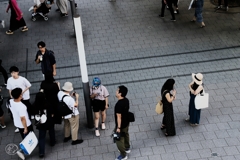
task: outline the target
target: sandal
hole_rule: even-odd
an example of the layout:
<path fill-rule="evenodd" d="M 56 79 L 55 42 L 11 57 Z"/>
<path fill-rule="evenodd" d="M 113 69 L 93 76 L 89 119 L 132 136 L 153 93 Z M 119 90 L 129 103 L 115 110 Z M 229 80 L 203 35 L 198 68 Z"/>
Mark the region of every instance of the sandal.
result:
<path fill-rule="evenodd" d="M 191 20 L 189 21 L 191 22 L 195 22 L 197 21 L 193 19 Z"/>
<path fill-rule="evenodd" d="M 23 32 L 28 31 L 28 27 L 24 27 L 24 29 L 23 27 L 21 31 Z"/>
<path fill-rule="evenodd" d="M 169 136 L 166 132 L 165 135 L 167 138 Z"/>

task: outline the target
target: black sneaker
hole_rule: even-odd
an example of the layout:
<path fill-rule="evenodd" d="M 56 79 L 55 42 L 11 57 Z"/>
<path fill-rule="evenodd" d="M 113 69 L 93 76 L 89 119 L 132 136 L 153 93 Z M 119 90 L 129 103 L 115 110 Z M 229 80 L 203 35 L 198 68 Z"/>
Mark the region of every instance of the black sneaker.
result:
<path fill-rule="evenodd" d="M 172 18 L 171 21 L 175 21 L 177 20 Z"/>
<path fill-rule="evenodd" d="M 51 147 L 55 146 L 56 142 L 55 140 L 54 142 L 50 142 L 50 146 L 53 146 Z"/>
<path fill-rule="evenodd" d="M 40 158 L 44 158 L 44 154 L 40 154 L 39 157 Z"/>
<path fill-rule="evenodd" d="M 60 9 L 57 9 L 54 11 L 59 12 L 60 12 Z"/>
<path fill-rule="evenodd" d="M 71 144 L 73 145 L 80 144 L 84 141 L 82 140 L 75 140 L 74 142 L 73 140 Z"/>
<path fill-rule="evenodd" d="M 160 14 L 159 17 L 164 18 L 164 16 Z"/>
<path fill-rule="evenodd" d="M 71 140 L 71 136 L 67 137 L 65 137 L 63 141 L 64 142 L 69 142 L 67 141 Z"/>

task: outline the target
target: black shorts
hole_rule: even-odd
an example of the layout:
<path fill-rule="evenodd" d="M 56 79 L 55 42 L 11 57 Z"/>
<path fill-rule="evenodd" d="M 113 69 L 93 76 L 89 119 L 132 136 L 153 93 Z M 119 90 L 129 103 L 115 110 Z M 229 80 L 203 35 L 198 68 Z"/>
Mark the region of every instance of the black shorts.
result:
<path fill-rule="evenodd" d="M 106 104 L 105 100 L 101 100 L 96 99 L 92 100 L 93 113 L 94 112 L 104 111 L 105 109 Z"/>

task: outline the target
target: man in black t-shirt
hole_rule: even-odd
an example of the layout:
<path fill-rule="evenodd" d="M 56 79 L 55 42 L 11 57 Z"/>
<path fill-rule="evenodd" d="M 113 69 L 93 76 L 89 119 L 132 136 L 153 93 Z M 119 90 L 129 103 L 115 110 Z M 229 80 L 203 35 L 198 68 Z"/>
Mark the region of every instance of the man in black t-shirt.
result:
<path fill-rule="evenodd" d="M 116 92 L 116 96 L 118 100 L 118 102 L 116 103 L 114 111 L 116 128 L 116 132 L 120 133 L 121 136 L 119 140 L 116 141 L 117 146 L 119 151 L 120 151 L 120 155 L 115 159 L 118 160 L 126 160 L 127 158 L 127 153 L 130 153 L 129 132 L 128 134 L 129 124 L 128 117 L 129 105 L 129 101 L 126 97 L 128 91 L 127 87 L 123 86 L 119 86 Z"/>
<path fill-rule="evenodd" d="M 46 47 L 45 43 L 42 41 L 37 44 L 37 45 L 39 49 L 39 50 L 36 55 L 35 61 L 37 64 L 41 63 L 42 72 L 44 75 L 50 72 L 51 74 L 52 72 L 53 76 L 56 76 L 56 62 L 55 57 L 52 51 L 46 49 Z"/>

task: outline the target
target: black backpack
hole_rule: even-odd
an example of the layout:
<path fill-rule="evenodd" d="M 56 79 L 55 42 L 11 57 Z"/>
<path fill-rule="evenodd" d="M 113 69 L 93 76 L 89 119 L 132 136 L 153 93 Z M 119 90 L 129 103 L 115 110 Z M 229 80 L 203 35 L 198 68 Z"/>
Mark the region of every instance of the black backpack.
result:
<path fill-rule="evenodd" d="M 64 101 L 63 102 L 64 97 L 68 96 L 69 95 L 65 95 L 61 98 L 63 99 L 58 103 L 57 111 L 59 115 L 64 116 L 74 113 L 72 111 Z"/>
<path fill-rule="evenodd" d="M 135 122 L 135 118 L 134 113 L 130 112 L 128 112 L 128 121 L 131 122 Z"/>

